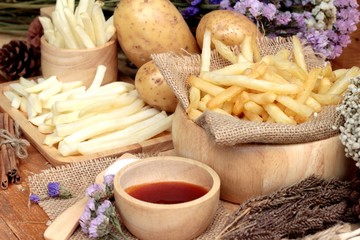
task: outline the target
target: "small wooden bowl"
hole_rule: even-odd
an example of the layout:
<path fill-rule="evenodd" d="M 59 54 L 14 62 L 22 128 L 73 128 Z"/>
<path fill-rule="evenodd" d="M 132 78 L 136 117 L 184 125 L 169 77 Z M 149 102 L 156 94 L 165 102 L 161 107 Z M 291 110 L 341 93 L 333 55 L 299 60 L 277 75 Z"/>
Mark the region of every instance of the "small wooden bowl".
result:
<path fill-rule="evenodd" d="M 172 136 L 174 148 L 178 156 L 192 158 L 208 165 L 216 171 L 220 177 L 221 181 L 221 199 L 240 204 L 252 197 L 268 194 L 296 183 L 311 175 L 316 175 L 326 178 L 338 178 L 342 179 L 353 174 L 355 167 L 354 161 L 346 158 L 344 154 L 344 147 L 341 143 L 338 136 L 319 141 L 301 144 L 278 145 L 260 144 L 243 144 L 232 147 L 219 146 L 213 140 L 202 128 L 189 119 L 182 108 L 179 105 L 176 110 L 172 125 Z"/>
<path fill-rule="evenodd" d="M 41 39 L 41 58 L 42 74 L 44 78 L 56 75 L 60 81 L 66 82 L 82 80 L 85 86 L 90 86 L 95 76 L 96 70 L 99 65 L 103 65 L 107 67 L 103 82 L 103 84 L 116 81 L 118 77 L 117 40 L 114 38 L 109 41 L 105 44 L 101 46 L 89 49 L 64 49 L 55 47 L 47 42 L 44 36 Z"/>
<path fill-rule="evenodd" d="M 115 204 L 119 211 L 122 221 L 128 230 L 135 236 L 144 240 L 179 240 L 192 239 L 202 234 L 212 221 L 218 207 L 220 192 L 220 180 L 216 172 L 206 165 L 202 163 L 190 159 L 173 156 L 159 156 L 140 160 L 128 165 L 116 174 L 114 180 L 114 188 Z M 136 199 L 125 192 L 125 189 L 131 186 L 146 183 L 163 181 L 177 181 L 186 182 L 202 186 L 210 189 L 207 193 L 201 197 L 188 202 L 173 204 L 160 204 L 150 203 Z"/>

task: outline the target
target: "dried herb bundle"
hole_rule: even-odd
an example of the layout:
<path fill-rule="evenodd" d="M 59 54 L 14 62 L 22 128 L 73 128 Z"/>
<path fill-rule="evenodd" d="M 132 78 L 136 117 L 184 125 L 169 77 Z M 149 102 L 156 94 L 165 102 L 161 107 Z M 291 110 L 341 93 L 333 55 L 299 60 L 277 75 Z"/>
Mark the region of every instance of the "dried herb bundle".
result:
<path fill-rule="evenodd" d="M 260 239 L 282 239 L 286 238 L 291 239 L 298 238 L 324 230 L 340 222 L 346 222 L 353 223 L 359 221 L 359 212 L 355 211 L 359 208 L 359 180 L 353 181 L 325 180 L 312 176 L 297 184 L 274 193 L 270 195 L 253 198 L 241 205 L 238 210 L 234 212 L 225 228 L 216 239 L 238 239 L 245 240 L 249 239 L 253 240 Z"/>

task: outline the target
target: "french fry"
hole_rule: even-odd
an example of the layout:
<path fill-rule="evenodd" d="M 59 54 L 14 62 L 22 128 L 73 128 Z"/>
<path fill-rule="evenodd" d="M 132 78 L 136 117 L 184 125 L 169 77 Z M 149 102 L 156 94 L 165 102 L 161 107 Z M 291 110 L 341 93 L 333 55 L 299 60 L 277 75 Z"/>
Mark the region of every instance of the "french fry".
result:
<path fill-rule="evenodd" d="M 246 34 L 240 46 L 241 52 L 241 53 L 245 58 L 247 60 L 250 62 L 254 63 L 254 57 L 253 52 L 254 54 L 252 47 L 253 43 L 252 36 Z"/>
<path fill-rule="evenodd" d="M 276 101 L 277 101 L 289 109 L 297 114 L 306 118 L 309 118 L 313 112 L 313 110 L 309 107 L 302 103 L 288 96 L 280 95 L 276 97 Z"/>
<path fill-rule="evenodd" d="M 243 112 L 246 118 L 250 120 L 250 121 L 257 122 L 263 122 L 263 121 L 262 117 L 255 113 L 247 110 L 244 110 Z"/>
<path fill-rule="evenodd" d="M 319 68 L 315 68 L 310 70 L 308 77 L 304 85 L 304 91 L 301 92 L 297 94 L 296 99 L 297 101 L 301 103 L 305 103 L 307 99 L 310 95 L 314 88 L 319 76 L 321 72 L 321 69 Z"/>
<path fill-rule="evenodd" d="M 242 91 L 238 97 L 236 99 L 233 108 L 233 112 L 232 110 L 233 115 L 238 116 L 243 112 L 244 108 L 244 104 L 249 101 L 250 101 L 250 98 L 248 92 L 244 91 Z"/>
<path fill-rule="evenodd" d="M 243 74 L 243 72 L 247 69 L 251 67 L 251 63 L 249 62 L 246 62 L 242 63 L 232 64 L 216 70 L 213 70 L 212 73 L 228 75 L 238 75 Z"/>
<path fill-rule="evenodd" d="M 307 77 L 307 73 L 295 63 L 290 61 L 291 60 L 285 60 L 279 57 L 272 55 L 268 55 L 262 58 L 262 59 L 266 64 L 275 66 L 280 71 L 286 71 L 292 75 L 293 76 L 303 81 L 306 81 Z"/>
<path fill-rule="evenodd" d="M 328 92 L 332 85 L 332 81 L 327 77 L 323 77 L 319 82 L 319 86 L 317 90 L 317 93 L 322 94 L 326 94 L 324 93 Z"/>
<path fill-rule="evenodd" d="M 265 79 L 264 80 L 276 83 L 288 83 L 288 81 L 280 75 L 275 72 L 271 71 L 272 70 L 268 70 L 262 74 L 261 79 Z"/>
<path fill-rule="evenodd" d="M 263 92 L 270 91 L 281 94 L 295 94 L 300 93 L 301 89 L 298 85 L 288 83 L 280 84 L 275 83 L 262 80 L 254 79 L 241 75 L 231 76 L 233 75 L 223 75 L 215 74 L 211 72 L 204 72 L 201 76 L 203 79 L 215 84 L 219 84 L 226 86 L 230 86 L 234 85 L 246 88 Z"/>
<path fill-rule="evenodd" d="M 322 67 L 322 71 L 321 76 L 322 74 L 323 78 L 327 78 L 332 82 L 336 81 L 336 77 L 337 79 L 335 72 L 333 70 L 330 62 L 327 62 L 323 68 Z"/>
<path fill-rule="evenodd" d="M 225 102 L 230 100 L 235 96 L 239 94 L 242 90 L 243 92 L 243 88 L 233 85 L 228 88 L 220 93 L 216 95 L 207 103 L 207 107 L 210 109 L 218 108 L 219 107 Z"/>
<path fill-rule="evenodd" d="M 323 94 L 311 93 L 311 96 L 318 102 L 322 105 L 324 106 L 327 105 L 335 105 L 339 104 L 342 100 L 342 96 L 338 94 Z"/>
<path fill-rule="evenodd" d="M 219 40 L 213 38 L 212 41 L 213 45 L 214 43 L 215 48 L 220 55 L 224 58 L 231 62 L 233 64 L 237 63 L 238 61 L 237 57 L 233 51 L 231 51 L 230 47 L 229 47 L 223 43 Z"/>
<path fill-rule="evenodd" d="M 249 93 L 248 95 L 251 101 L 252 101 L 258 104 L 262 105 L 272 103 L 275 101 L 277 95 L 275 93 L 271 92 L 266 92 L 262 93 L 257 93 L 259 94 Z"/>
<path fill-rule="evenodd" d="M 204 92 L 205 92 L 213 96 L 215 96 L 225 90 L 225 88 L 219 86 L 203 80 L 204 79 L 194 76 L 196 75 L 190 75 L 188 79 L 188 84 L 197 88 Z"/>
<path fill-rule="evenodd" d="M 261 56 L 259 47 L 257 43 L 257 41 L 255 37 L 253 37 L 251 43 L 251 47 L 253 51 L 253 60 L 255 63 L 260 61 L 261 60 Z"/>
<path fill-rule="evenodd" d="M 192 86 L 189 91 L 189 104 L 188 109 L 194 108 L 192 109 L 197 109 L 200 101 L 201 95 L 200 89 L 197 88 Z"/>
<path fill-rule="evenodd" d="M 293 45 L 293 51 L 295 62 L 300 68 L 306 72 L 307 72 L 307 68 L 304 55 L 303 53 L 303 49 L 302 45 L 297 37 L 294 35 L 293 37 L 292 35 Z"/>
<path fill-rule="evenodd" d="M 347 88 L 350 83 L 350 79 L 360 74 L 360 68 L 356 66 L 354 66 L 348 70 L 343 77 L 342 77 L 336 81 L 334 83 L 326 94 L 340 94 L 344 92 Z"/>
<path fill-rule="evenodd" d="M 231 115 L 233 109 L 234 103 L 234 102 L 227 101 L 223 103 L 222 108 L 222 109 L 230 115 Z"/>
<path fill-rule="evenodd" d="M 274 121 L 278 123 L 291 124 L 296 124 L 295 120 L 294 120 L 289 117 L 275 104 L 274 105 L 273 103 L 264 105 L 265 110 Z"/>
<path fill-rule="evenodd" d="M 283 60 L 289 60 L 291 53 L 288 49 L 281 49 L 274 55 L 277 57 Z"/>
<path fill-rule="evenodd" d="M 189 119 L 190 119 L 194 121 L 196 121 L 197 118 L 201 116 L 200 115 L 203 113 L 197 109 L 191 108 L 187 111 L 187 112 Z"/>
<path fill-rule="evenodd" d="M 249 101 L 244 104 L 244 109 L 249 112 L 251 112 L 258 115 L 262 115 L 264 111 L 263 107 L 256 103 L 252 101 Z"/>
<path fill-rule="evenodd" d="M 312 108 L 314 112 L 320 112 L 322 108 L 322 105 L 312 97 L 311 96 L 306 100 L 305 104 L 311 108 Z"/>

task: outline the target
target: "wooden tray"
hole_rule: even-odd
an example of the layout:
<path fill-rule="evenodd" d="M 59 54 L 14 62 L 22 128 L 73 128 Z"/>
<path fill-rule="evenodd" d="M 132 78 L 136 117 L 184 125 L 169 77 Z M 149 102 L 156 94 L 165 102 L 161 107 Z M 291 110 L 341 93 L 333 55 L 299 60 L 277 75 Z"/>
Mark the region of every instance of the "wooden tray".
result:
<path fill-rule="evenodd" d="M 173 148 L 171 133 L 165 132 L 153 138 L 146 141 L 124 147 L 117 148 L 110 151 L 106 151 L 88 155 L 81 155 L 64 157 L 58 152 L 56 148 L 47 146 L 42 144 L 45 137 L 45 135 L 40 133 L 37 128 L 29 122 L 23 113 L 16 109 L 12 108 L 8 99 L 4 96 L 3 91 L 9 89 L 9 85 L 15 82 L 8 82 L 0 84 L 0 106 L 1 110 L 8 113 L 19 125 L 25 137 L 52 165 L 62 165 L 64 164 L 82 161 L 98 158 L 119 156 L 125 153 L 145 153 L 150 154 L 168 150 Z"/>

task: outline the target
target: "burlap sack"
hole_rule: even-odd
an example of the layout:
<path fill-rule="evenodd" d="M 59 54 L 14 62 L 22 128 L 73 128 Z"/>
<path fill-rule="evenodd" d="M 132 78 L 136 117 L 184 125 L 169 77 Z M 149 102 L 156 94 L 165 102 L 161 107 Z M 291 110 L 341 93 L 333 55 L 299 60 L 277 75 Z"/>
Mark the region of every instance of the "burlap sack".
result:
<path fill-rule="evenodd" d="M 337 127 L 344 121 L 336 110 L 336 106 L 324 107 L 324 109 L 309 121 L 301 124 L 295 125 L 272 123 L 259 123 L 242 120 L 236 117 L 227 116 L 217 113 L 211 111 L 207 111 L 197 120 L 197 124 L 204 128 L 213 138 L 217 144 L 222 145 L 231 146 L 244 143 L 264 143 L 281 144 L 302 143 L 315 141 L 328 138 L 336 135 L 340 132 Z M 153 60 L 160 70 L 169 85 L 177 96 L 182 107 L 186 109 L 189 105 L 187 80 L 190 75 L 197 75 L 200 71 L 200 54 L 190 54 L 162 53 L 152 55 Z M 293 45 L 291 38 L 277 38 L 271 39 L 267 38 L 263 38 L 258 40 L 261 56 L 276 54 L 279 50 L 285 48 L 291 50 Z M 310 47 L 304 45 L 304 53 L 308 69 L 324 66 L 325 61 L 322 57 L 315 54 Z M 231 64 L 217 53 L 213 51 L 211 57 L 211 63 L 210 70 L 214 70 Z M 232 50 L 236 51 L 238 50 L 235 46 Z"/>

